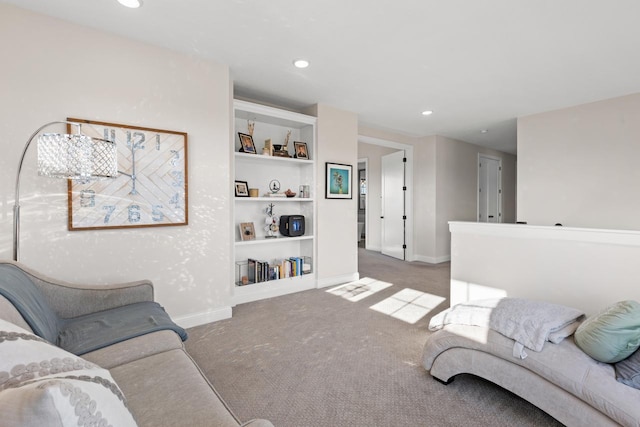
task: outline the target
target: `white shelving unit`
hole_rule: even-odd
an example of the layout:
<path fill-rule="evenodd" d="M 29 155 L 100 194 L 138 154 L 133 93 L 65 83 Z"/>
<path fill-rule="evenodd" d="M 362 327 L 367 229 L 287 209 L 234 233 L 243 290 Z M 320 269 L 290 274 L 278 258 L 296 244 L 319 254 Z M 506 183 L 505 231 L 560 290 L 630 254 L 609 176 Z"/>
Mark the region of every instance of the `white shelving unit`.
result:
<path fill-rule="evenodd" d="M 232 234 L 234 239 L 232 260 L 234 273 L 233 290 L 233 304 L 239 304 L 314 288 L 317 286 L 316 265 L 316 197 L 315 190 L 316 162 L 316 117 L 308 116 L 235 99 L 234 104 L 233 166 L 232 171 L 236 181 L 246 181 L 250 189 L 258 189 L 260 197 L 236 197 L 232 188 L 234 228 Z M 291 257 L 306 257 L 311 260 L 312 269 L 310 273 L 294 277 L 242 285 L 243 266 L 250 258 L 271 263 Z M 275 215 L 305 215 L 305 235 L 296 237 L 286 237 L 279 234 L 277 238 L 266 238 L 266 210 L 269 204 L 274 204 L 273 210 Z M 300 159 L 261 155 L 265 140 L 270 139 L 273 144 L 284 144 L 287 132 L 291 131 L 288 147 L 289 154 L 294 152 L 293 141 L 306 142 L 309 159 Z M 248 134 L 248 120 L 254 123 L 253 138 L 257 154 L 239 152 L 240 144 L 238 133 Z M 270 192 L 269 185 L 272 180 L 280 181 L 282 193 L 289 189 L 297 194 L 293 198 L 267 197 Z M 256 234 L 254 240 L 241 241 L 239 223 L 253 222 Z M 307 185 L 311 194 L 306 198 L 300 197 L 300 185 Z"/>

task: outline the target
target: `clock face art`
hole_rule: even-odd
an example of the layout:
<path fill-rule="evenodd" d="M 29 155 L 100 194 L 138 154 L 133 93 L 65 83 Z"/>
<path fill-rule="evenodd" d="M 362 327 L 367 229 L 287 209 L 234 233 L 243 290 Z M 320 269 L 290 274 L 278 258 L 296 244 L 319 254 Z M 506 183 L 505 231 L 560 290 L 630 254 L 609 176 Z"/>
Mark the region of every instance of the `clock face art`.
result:
<path fill-rule="evenodd" d="M 69 230 L 184 225 L 188 225 L 187 156 L 187 133 L 177 132 L 69 118 L 68 121 L 82 123 L 82 133 L 94 138 L 100 138 L 116 142 L 118 153 L 118 177 L 114 179 L 106 179 L 87 182 L 68 180 Z"/>

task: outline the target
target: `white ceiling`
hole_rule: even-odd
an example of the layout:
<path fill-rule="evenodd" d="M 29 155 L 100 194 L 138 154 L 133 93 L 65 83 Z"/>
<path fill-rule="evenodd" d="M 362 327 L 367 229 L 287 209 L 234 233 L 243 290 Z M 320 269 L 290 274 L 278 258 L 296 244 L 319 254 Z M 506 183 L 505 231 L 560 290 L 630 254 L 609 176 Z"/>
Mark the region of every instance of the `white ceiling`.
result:
<path fill-rule="evenodd" d="M 9 0 L 4 2 L 229 65 L 237 95 L 296 109 L 320 102 L 357 113 L 361 124 L 415 136 L 442 135 L 514 153 L 516 149 L 516 117 L 633 93 L 640 92 L 640 1 L 634 0 L 367 0 L 145 0 L 141 9 L 126 9 L 113 0 Z M 312 65 L 304 70 L 294 69 L 292 60 L 301 57 L 307 58 Z M 419 113 L 427 109 L 435 112 L 426 118 Z"/>

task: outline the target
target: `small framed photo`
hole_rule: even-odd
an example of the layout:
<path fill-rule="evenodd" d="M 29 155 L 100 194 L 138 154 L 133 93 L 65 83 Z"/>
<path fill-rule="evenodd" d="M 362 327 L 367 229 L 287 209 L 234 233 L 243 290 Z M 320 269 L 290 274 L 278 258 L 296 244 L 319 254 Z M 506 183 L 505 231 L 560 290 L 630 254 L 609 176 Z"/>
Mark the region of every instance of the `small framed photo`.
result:
<path fill-rule="evenodd" d="M 238 133 L 241 146 L 240 151 L 241 152 L 256 154 L 256 150 L 252 135 L 242 133 Z"/>
<path fill-rule="evenodd" d="M 326 162 L 326 191 L 325 198 L 330 199 L 352 199 L 352 165 L 334 163 Z"/>
<path fill-rule="evenodd" d="M 238 197 L 249 197 L 248 184 L 246 181 L 235 181 L 235 196 Z"/>
<path fill-rule="evenodd" d="M 295 157 L 299 159 L 309 159 L 308 151 L 307 148 L 307 144 L 304 142 L 298 142 L 294 141 L 294 143 Z"/>
<path fill-rule="evenodd" d="M 240 232 L 240 236 L 242 241 L 254 240 L 255 238 L 255 230 L 254 225 L 251 221 L 246 223 L 240 223 L 239 226 Z"/>

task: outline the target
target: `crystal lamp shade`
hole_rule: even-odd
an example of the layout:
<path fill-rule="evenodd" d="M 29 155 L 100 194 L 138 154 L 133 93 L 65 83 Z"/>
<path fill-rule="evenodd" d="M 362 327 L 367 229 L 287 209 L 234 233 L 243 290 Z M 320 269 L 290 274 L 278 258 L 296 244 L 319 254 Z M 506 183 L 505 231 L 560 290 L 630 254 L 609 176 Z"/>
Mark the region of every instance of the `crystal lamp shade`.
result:
<path fill-rule="evenodd" d="M 38 140 L 38 173 L 42 176 L 82 180 L 88 180 L 98 178 L 111 178 L 117 176 L 117 148 L 115 142 L 93 138 L 80 134 L 43 133 Z"/>

